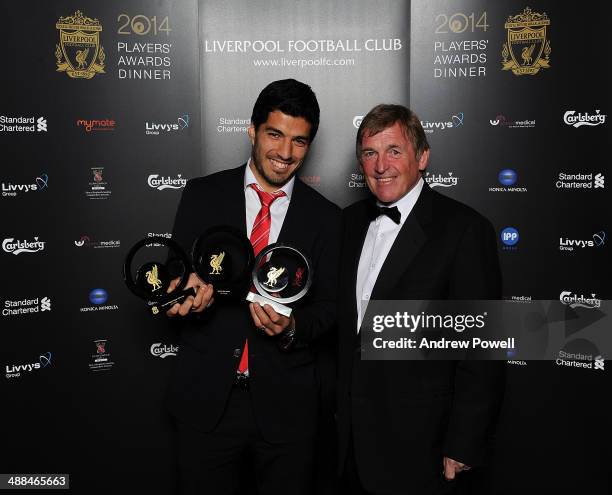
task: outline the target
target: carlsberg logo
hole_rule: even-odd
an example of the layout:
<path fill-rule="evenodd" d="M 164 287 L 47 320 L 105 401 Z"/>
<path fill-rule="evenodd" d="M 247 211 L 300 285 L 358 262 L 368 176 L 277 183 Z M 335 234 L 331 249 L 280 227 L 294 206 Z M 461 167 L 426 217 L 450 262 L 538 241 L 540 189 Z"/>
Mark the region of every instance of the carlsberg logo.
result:
<path fill-rule="evenodd" d="M 176 356 L 179 349 L 178 346 L 170 345 L 163 345 L 163 347 L 161 343 L 155 343 L 151 345 L 150 351 L 152 355 L 157 357 L 164 358 L 168 356 Z"/>
<path fill-rule="evenodd" d="M 605 123 L 607 115 L 603 114 L 600 114 L 600 110 L 596 110 L 596 114 L 589 114 L 588 112 L 576 114 L 576 111 L 572 110 L 570 111 L 566 111 L 563 118 L 564 122 L 568 125 L 570 125 L 576 128 L 586 125 L 587 126 L 595 126 L 600 125 Z"/>
<path fill-rule="evenodd" d="M 153 188 L 155 188 L 160 191 L 166 189 L 177 189 L 184 188 L 188 179 L 183 179 L 181 174 L 178 174 L 177 178 L 165 177 L 161 177 L 157 174 L 153 174 L 148 176 L 148 185 Z"/>
<path fill-rule="evenodd" d="M 24 241 L 17 240 L 16 242 L 14 238 L 8 238 L 4 239 L 2 243 L 2 247 L 5 252 L 17 255 L 24 253 L 33 253 L 44 250 L 46 243 L 38 240 L 38 237 L 34 237 L 33 241 L 22 240 Z"/>

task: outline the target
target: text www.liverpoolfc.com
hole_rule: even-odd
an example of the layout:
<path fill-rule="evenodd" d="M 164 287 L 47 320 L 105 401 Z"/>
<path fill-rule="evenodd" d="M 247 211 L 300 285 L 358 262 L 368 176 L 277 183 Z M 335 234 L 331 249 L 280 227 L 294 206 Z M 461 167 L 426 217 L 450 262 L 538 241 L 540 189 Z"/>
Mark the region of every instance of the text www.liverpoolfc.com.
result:
<path fill-rule="evenodd" d="M 320 66 L 355 66 L 355 58 L 349 58 L 331 59 L 326 57 L 322 57 L 309 59 L 278 57 L 280 58 L 266 59 L 254 59 L 253 64 L 257 67 L 295 67 L 300 68 Z"/>

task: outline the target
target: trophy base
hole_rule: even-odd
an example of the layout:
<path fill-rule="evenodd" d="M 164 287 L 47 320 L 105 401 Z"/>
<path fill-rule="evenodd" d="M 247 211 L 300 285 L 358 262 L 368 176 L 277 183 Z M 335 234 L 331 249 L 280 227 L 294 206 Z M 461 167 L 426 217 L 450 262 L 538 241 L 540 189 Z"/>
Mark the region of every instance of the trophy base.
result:
<path fill-rule="evenodd" d="M 256 302 L 262 305 L 269 304 L 276 312 L 289 318 L 291 316 L 292 310 L 291 308 L 281 304 L 276 301 L 272 298 L 268 298 L 256 293 L 249 292 L 246 297 L 247 301 L 255 303 Z"/>
<path fill-rule="evenodd" d="M 173 293 L 169 294 L 169 296 L 174 296 L 167 299 L 162 299 L 161 301 L 157 301 L 150 304 L 150 310 L 152 315 L 156 316 L 167 310 L 171 307 L 176 303 L 180 304 L 189 296 L 194 296 L 195 298 L 196 293 L 193 288 L 183 289 L 177 296 Z"/>

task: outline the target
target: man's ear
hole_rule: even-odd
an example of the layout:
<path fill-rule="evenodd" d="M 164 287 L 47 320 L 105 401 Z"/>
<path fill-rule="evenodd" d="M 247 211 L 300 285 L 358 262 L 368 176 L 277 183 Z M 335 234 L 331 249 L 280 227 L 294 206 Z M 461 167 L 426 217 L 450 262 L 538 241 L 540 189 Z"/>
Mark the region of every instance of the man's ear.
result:
<path fill-rule="evenodd" d="M 419 170 L 421 171 L 425 170 L 428 164 L 430 154 L 430 150 L 428 149 L 424 151 L 423 152 L 419 160 Z"/>
<path fill-rule="evenodd" d="M 252 145 L 254 145 L 256 130 L 254 124 L 251 123 L 249 127 L 248 126 L 248 131 L 247 131 Z"/>

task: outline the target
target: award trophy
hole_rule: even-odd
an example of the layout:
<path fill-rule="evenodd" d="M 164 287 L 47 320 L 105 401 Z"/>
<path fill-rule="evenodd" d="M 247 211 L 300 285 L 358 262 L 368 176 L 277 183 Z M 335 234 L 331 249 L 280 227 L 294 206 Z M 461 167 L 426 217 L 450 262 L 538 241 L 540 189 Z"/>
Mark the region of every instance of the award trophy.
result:
<path fill-rule="evenodd" d="M 215 297 L 239 300 L 243 298 L 250 286 L 250 276 L 254 255 L 251 243 L 244 233 L 230 226 L 216 226 L 208 229 L 195 241 L 192 250 L 193 268 L 202 281 L 213 285 Z"/>
<path fill-rule="evenodd" d="M 280 243 L 274 243 L 263 249 L 256 258 L 252 272 L 252 281 L 257 293 L 249 292 L 246 299 L 251 302 L 256 302 L 262 305 L 269 304 L 278 313 L 290 318 L 292 309 L 286 305 L 297 301 L 305 296 L 311 286 L 313 273 L 311 264 L 307 257 L 296 248 Z"/>
<path fill-rule="evenodd" d="M 157 315 L 168 309 L 176 303 L 181 303 L 188 295 L 195 296 L 194 288 L 184 289 L 191 271 L 191 263 L 186 253 L 175 241 L 161 236 L 151 236 L 138 241 L 130 250 L 126 257 L 123 268 L 123 278 L 130 291 L 147 302 L 152 315 Z M 135 258 L 150 259 L 153 246 L 164 246 L 168 248 L 169 252 L 166 262 L 154 261 L 143 261 L 134 274 L 132 268 Z M 166 293 L 170 283 L 174 278 L 180 278 L 179 283 L 172 292 Z"/>

